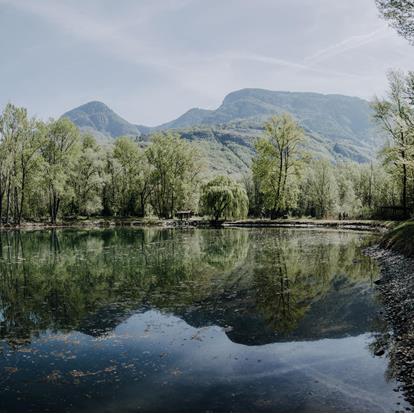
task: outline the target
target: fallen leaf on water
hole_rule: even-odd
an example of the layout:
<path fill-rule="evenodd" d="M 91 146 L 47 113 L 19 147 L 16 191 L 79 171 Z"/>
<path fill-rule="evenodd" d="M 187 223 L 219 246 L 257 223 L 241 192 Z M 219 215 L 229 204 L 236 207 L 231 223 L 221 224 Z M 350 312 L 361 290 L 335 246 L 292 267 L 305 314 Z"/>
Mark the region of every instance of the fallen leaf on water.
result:
<path fill-rule="evenodd" d="M 19 351 L 17 352 L 28 353 L 34 353 L 38 352 L 38 350 L 29 348 L 21 348 L 17 350 Z"/>
<path fill-rule="evenodd" d="M 61 372 L 59 370 L 55 370 L 46 376 L 46 382 L 49 382 L 54 383 L 58 381 L 62 378 Z"/>
<path fill-rule="evenodd" d="M 75 370 L 73 370 L 69 372 L 70 375 L 76 378 L 87 376 L 95 375 L 99 373 L 100 371 L 95 372 L 85 371 Z"/>

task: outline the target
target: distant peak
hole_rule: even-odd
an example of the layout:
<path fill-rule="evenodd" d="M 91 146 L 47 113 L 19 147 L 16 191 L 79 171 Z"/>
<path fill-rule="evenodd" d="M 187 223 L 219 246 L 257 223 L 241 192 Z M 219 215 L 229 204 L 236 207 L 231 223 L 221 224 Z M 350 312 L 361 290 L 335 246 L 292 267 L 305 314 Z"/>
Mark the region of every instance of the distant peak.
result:
<path fill-rule="evenodd" d="M 112 111 L 105 103 L 98 101 L 91 101 L 81 105 L 74 109 L 75 110 L 83 110 L 85 109 L 99 111 Z"/>

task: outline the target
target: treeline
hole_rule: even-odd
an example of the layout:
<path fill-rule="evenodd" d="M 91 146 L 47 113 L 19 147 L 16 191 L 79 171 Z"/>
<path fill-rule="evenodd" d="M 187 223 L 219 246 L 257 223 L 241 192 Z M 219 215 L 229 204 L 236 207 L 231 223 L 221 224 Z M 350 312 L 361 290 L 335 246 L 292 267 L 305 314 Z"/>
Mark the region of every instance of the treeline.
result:
<path fill-rule="evenodd" d="M 275 116 L 265 123 L 263 137 L 258 139 L 251 172 L 237 182 L 228 177 L 220 176 L 210 179 L 202 170 L 202 158 L 193 144 L 174 133 L 155 133 L 147 145 L 127 137 L 119 137 L 112 145 L 100 146 L 90 134 L 81 134 L 76 126 L 66 118 L 44 122 L 29 117 L 25 109 L 8 104 L 0 116 L 0 223 L 18 225 L 23 221 L 49 221 L 54 224 L 59 219 L 83 216 L 100 215 L 123 217 L 156 215 L 161 218 L 172 218 L 178 210 L 192 210 L 215 220 L 247 217 L 262 217 L 307 216 L 321 218 L 380 218 L 390 216 L 408 217 L 414 212 L 414 73 L 391 72 L 389 76 L 390 86 L 387 99 L 376 99 L 372 104 L 375 120 L 388 138 L 388 144 L 378 153 L 378 159 L 369 164 L 359 164 L 352 162 L 333 162 L 315 157 L 306 152 L 304 132 L 289 113 Z"/>
<path fill-rule="evenodd" d="M 385 99 L 375 98 L 371 105 L 373 110 L 373 121 L 377 124 L 379 133 L 386 137 L 386 145 L 382 148 L 377 148 L 377 160 L 369 164 L 362 164 L 338 162 L 334 164 L 322 159 L 314 159 L 303 150 L 304 138 L 303 132 L 291 116 L 285 115 L 272 118 L 265 126 L 265 136 L 256 145 L 257 155 L 253 162 L 251 178 L 246 186 L 248 190 L 252 215 L 269 215 L 276 218 L 282 215 L 351 218 L 408 218 L 414 213 L 414 71 L 407 74 L 397 71 L 391 71 L 388 75 L 389 89 Z"/>
<path fill-rule="evenodd" d="M 164 218 L 172 217 L 177 210 L 187 206 L 194 206 L 197 201 L 197 180 L 200 166 L 199 159 L 192 146 L 175 134 L 154 134 L 148 147 L 143 148 L 130 138 L 122 137 L 116 140 L 114 145 L 106 148 L 97 144 L 96 140 L 90 134 L 81 134 L 76 126 L 67 119 L 52 120 L 46 123 L 29 117 L 25 109 L 8 104 L 0 117 L 0 223 L 18 225 L 23 221 L 48 220 L 55 224 L 59 218 L 96 215 L 127 216 L 144 216 L 151 213 Z"/>

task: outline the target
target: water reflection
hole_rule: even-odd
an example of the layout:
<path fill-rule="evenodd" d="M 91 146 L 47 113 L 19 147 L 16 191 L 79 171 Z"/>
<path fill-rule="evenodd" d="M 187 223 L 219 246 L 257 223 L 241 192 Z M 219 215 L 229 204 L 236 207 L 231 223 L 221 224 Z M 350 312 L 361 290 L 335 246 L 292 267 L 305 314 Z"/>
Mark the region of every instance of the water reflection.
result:
<path fill-rule="evenodd" d="M 378 306 L 372 293 L 372 282 L 379 272 L 374 262 L 361 254 L 361 248 L 370 241 L 367 234 L 316 230 L 259 229 L 192 230 L 128 229 L 66 230 L 0 233 L 0 382 L 0 411 L 52 410 L 97 411 L 108 410 L 125 411 L 387 411 L 396 409 L 400 395 L 395 393 L 391 367 L 385 382 L 386 359 L 371 356 L 368 346 L 374 355 L 386 332 L 376 321 Z"/>
<path fill-rule="evenodd" d="M 111 331 L 132 313 L 152 308 L 178 315 L 194 326 L 217 324 L 229 328 L 229 337 L 238 342 L 249 344 L 270 342 L 277 338 L 300 337 L 323 337 L 365 332 L 369 321 L 363 319 L 371 314 L 370 307 L 374 306 L 372 297 L 366 293 L 377 270 L 373 262 L 360 254 L 360 246 L 364 239 L 360 234 L 278 230 L 200 230 L 118 229 L 93 231 L 55 230 L 48 232 L 0 233 L 0 337 L 15 343 L 29 341 L 32 335 L 47 329 L 68 331 L 75 329 L 90 335 L 101 335 Z M 326 304 L 330 299 L 333 306 L 318 310 L 317 304 L 321 301 Z M 313 320 L 300 325 L 305 316 Z"/>

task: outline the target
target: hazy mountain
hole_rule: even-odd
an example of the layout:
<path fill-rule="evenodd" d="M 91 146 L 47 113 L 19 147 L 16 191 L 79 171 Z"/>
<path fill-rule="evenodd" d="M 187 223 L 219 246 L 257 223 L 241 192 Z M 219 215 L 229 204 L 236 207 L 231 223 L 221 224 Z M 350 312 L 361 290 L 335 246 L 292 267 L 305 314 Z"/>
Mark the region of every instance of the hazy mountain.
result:
<path fill-rule="evenodd" d="M 85 131 L 90 132 L 98 138 L 102 139 L 107 138 L 114 138 L 123 135 L 136 136 L 140 136 L 141 132 L 137 126 L 130 123 L 118 115 L 102 102 L 92 101 L 69 111 L 62 115 L 68 118 L 82 130 Z"/>
<path fill-rule="evenodd" d="M 210 171 L 238 175 L 248 169 L 254 154 L 254 142 L 263 132 L 263 122 L 272 115 L 287 112 L 291 113 L 304 129 L 307 136 L 306 148 L 318 155 L 333 159 L 347 159 L 365 163 L 371 158 L 382 144 L 383 140 L 375 131 L 371 121 L 372 113 L 368 102 L 359 98 L 340 95 L 329 95 L 301 92 L 282 92 L 259 89 L 244 89 L 228 94 L 216 110 L 193 108 L 174 120 L 153 128 L 131 124 L 122 118 L 101 102 L 90 102 L 64 114 L 83 130 L 91 132 L 100 139 L 110 139 L 121 135 L 142 136 L 143 141 L 152 131 L 173 129 L 178 131 L 184 138 L 194 142 L 206 156 L 208 165 Z"/>
<path fill-rule="evenodd" d="M 333 140 L 347 139 L 357 142 L 371 138 L 372 130 L 371 119 L 371 110 L 368 102 L 359 98 L 340 95 L 326 95 L 315 93 L 291 92 L 277 92 L 260 89 L 244 89 L 228 94 L 219 108 L 215 110 L 204 110 L 196 108 L 190 110 L 175 120 L 157 127 L 161 129 L 176 128 L 183 128 L 196 125 L 210 125 L 225 124 L 236 121 L 247 120 L 251 123 L 260 123 L 271 115 L 284 112 L 289 112 L 294 115 L 304 128 Z"/>

